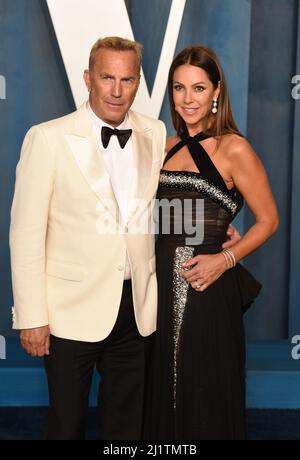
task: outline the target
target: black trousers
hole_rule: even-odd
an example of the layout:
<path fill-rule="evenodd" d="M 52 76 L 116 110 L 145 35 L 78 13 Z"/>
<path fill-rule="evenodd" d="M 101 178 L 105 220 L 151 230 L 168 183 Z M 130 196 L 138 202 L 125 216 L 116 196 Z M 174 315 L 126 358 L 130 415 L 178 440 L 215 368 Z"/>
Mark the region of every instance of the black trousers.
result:
<path fill-rule="evenodd" d="M 70 340 L 51 336 L 50 341 L 50 354 L 45 357 L 45 367 L 48 381 L 49 397 L 49 411 L 45 439 L 69 440 L 84 439 L 85 433 L 85 423 L 87 412 L 89 395 L 93 372 L 95 365 L 100 374 L 100 380 L 98 401 L 99 405 L 99 429 L 102 439 L 111 440 L 137 440 L 141 438 L 145 376 L 146 349 L 150 339 L 141 337 L 137 329 L 133 309 L 131 282 L 126 280 L 124 283 L 119 313 L 113 329 L 109 336 L 101 342 L 86 342 Z"/>

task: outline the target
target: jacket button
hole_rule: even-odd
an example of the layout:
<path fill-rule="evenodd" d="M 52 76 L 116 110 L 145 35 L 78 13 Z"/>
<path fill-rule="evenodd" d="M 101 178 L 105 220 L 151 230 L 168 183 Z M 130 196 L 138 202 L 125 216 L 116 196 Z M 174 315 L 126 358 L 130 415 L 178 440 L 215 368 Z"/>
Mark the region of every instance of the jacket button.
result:
<path fill-rule="evenodd" d="M 124 267 L 122 265 L 118 265 L 117 268 L 119 271 L 123 271 Z"/>

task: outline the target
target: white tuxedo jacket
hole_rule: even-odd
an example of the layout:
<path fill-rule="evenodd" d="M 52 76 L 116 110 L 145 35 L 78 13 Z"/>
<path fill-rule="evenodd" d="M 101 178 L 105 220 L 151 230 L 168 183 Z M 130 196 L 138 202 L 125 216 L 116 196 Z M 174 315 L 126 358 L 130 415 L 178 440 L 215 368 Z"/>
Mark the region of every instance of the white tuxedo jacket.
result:
<path fill-rule="evenodd" d="M 15 191 L 11 216 L 10 245 L 14 301 L 13 314 L 13 328 L 18 329 L 33 328 L 49 324 L 52 334 L 59 337 L 92 342 L 102 340 L 108 336 L 114 325 L 118 314 L 122 290 L 126 256 L 126 250 L 130 261 L 136 322 L 141 335 L 147 336 L 155 330 L 156 320 L 157 294 L 154 249 L 154 236 L 151 230 L 151 204 L 155 196 L 164 155 L 166 134 L 164 123 L 129 110 L 129 122 L 133 130 L 132 139 L 135 172 L 129 204 L 128 221 L 124 227 L 118 218 L 118 207 L 93 129 L 84 105 L 76 111 L 67 116 L 32 127 L 25 137 L 17 170 Z"/>

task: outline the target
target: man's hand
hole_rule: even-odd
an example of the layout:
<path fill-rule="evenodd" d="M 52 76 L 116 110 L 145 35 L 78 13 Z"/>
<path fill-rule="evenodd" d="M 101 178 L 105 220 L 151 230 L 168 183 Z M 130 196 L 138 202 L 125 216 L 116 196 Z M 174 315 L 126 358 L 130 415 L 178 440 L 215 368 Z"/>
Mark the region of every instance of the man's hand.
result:
<path fill-rule="evenodd" d="M 238 242 L 241 238 L 241 236 L 238 231 L 234 226 L 230 224 L 228 228 L 226 234 L 227 232 L 228 240 L 221 246 L 224 248 L 230 248 Z"/>
<path fill-rule="evenodd" d="M 20 338 L 21 344 L 25 351 L 33 356 L 40 356 L 49 355 L 50 337 L 50 330 L 48 324 L 47 326 L 37 327 L 39 328 L 26 329 L 22 330 L 20 334 Z"/>

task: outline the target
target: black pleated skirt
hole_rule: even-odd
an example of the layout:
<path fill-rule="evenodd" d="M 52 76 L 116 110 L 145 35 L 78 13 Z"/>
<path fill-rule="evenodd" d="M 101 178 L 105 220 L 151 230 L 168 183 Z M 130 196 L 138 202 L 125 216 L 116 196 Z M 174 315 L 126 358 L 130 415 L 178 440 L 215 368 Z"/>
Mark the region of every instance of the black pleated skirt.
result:
<path fill-rule="evenodd" d="M 203 292 L 197 292 L 188 285 L 182 299 L 176 290 L 181 289 L 174 278 L 174 267 L 176 263 L 176 246 L 165 244 L 159 239 L 156 246 L 156 252 L 158 287 L 158 321 L 147 381 L 144 428 L 144 438 L 154 440 L 192 440 L 245 439 L 245 346 L 243 320 L 243 313 L 258 294 L 261 286 L 245 268 L 239 264 L 226 272 L 214 283 Z M 178 300 L 184 306 L 179 316 L 180 328 L 178 324 L 178 309 L 175 304 Z M 209 252 L 200 248 L 195 248 L 194 254 Z"/>

